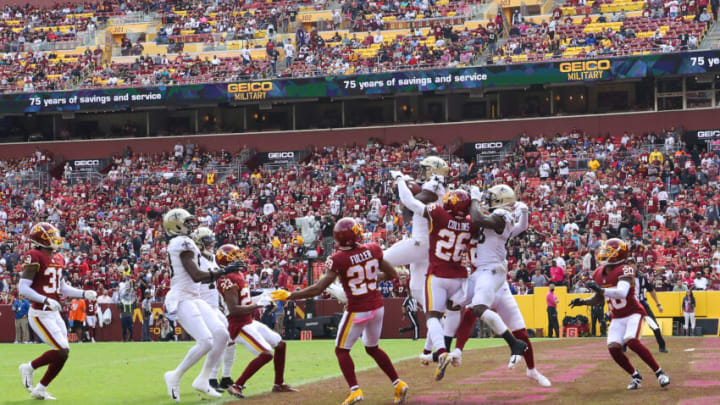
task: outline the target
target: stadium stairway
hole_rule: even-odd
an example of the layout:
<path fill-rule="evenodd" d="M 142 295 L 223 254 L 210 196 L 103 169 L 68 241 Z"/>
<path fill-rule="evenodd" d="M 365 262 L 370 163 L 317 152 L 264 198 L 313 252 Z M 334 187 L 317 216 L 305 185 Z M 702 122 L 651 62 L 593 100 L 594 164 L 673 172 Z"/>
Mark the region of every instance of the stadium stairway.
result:
<path fill-rule="evenodd" d="M 720 25 L 716 20 L 706 34 L 699 46 L 699 49 L 712 49 L 717 48 L 720 44 Z"/>

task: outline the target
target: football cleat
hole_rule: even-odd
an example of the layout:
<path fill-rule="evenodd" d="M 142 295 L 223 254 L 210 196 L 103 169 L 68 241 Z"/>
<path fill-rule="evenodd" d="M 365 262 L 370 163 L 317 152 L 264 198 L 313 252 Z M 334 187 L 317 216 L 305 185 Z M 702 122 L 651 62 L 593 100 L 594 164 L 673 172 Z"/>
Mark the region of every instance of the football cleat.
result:
<path fill-rule="evenodd" d="M 543 375 L 536 370 L 538 369 L 527 369 L 526 372 L 527 377 L 536 380 L 541 387 L 551 387 L 551 383 L 548 378 L 547 378 Z"/>
<path fill-rule="evenodd" d="M 175 377 L 174 371 L 169 371 L 164 374 L 164 379 L 166 383 L 168 394 L 175 402 L 180 402 L 180 395 L 179 382 Z"/>
<path fill-rule="evenodd" d="M 421 363 L 420 363 L 422 367 L 427 367 L 432 361 L 433 363 L 433 357 L 432 353 L 428 353 L 430 354 L 420 354 L 419 357 L 421 361 Z"/>
<path fill-rule="evenodd" d="M 341 405 L 351 405 L 359 402 L 363 400 L 363 395 L 362 390 L 359 388 L 350 392 L 350 394 Z"/>
<path fill-rule="evenodd" d="M 445 352 L 440 355 L 438 361 L 438 365 L 435 370 L 434 375 L 436 381 L 441 381 L 444 376 L 446 369 L 452 362 L 452 357 L 450 353 Z"/>
<path fill-rule="evenodd" d="M 208 383 L 209 383 L 210 387 L 221 393 L 224 392 L 224 389 L 219 386 L 217 379 L 210 379 Z"/>
<path fill-rule="evenodd" d="M 659 349 L 659 352 L 662 353 L 668 353 L 668 352 L 667 348 L 663 347 Z"/>
<path fill-rule="evenodd" d="M 462 352 L 459 348 L 455 348 L 451 353 L 452 360 L 451 364 L 455 367 L 459 367 L 462 363 Z"/>
<path fill-rule="evenodd" d="M 19 366 L 19 371 L 21 375 L 23 385 L 28 392 L 32 392 L 33 388 L 33 374 L 34 370 L 30 363 L 24 363 Z"/>
<path fill-rule="evenodd" d="M 632 376 L 632 379 L 630 383 L 627 387 L 628 390 L 635 390 L 641 387 L 642 380 L 642 376 L 641 375 L 636 369 Z"/>
<path fill-rule="evenodd" d="M 658 380 L 659 385 L 663 388 L 670 384 L 670 378 L 664 371 L 660 370 L 659 370 L 657 374 L 656 373 Z"/>
<path fill-rule="evenodd" d="M 36 387 L 31 391 L 31 396 L 33 399 L 46 400 L 56 400 L 56 398 L 51 395 L 51 394 L 47 392 L 46 387 L 39 383 L 38 383 Z"/>
<path fill-rule="evenodd" d="M 211 398 L 221 398 L 223 395 L 210 386 L 208 380 L 200 380 L 196 379 L 192 384 L 192 388 L 201 394 L 207 396 Z"/>
<path fill-rule="evenodd" d="M 283 384 L 278 385 L 278 384 L 273 385 L 272 392 L 276 393 L 293 392 L 298 392 L 300 391 L 294 388 L 293 388 L 288 385 L 283 383 Z"/>
<path fill-rule="evenodd" d="M 408 386 L 404 381 L 400 380 L 398 380 L 394 387 L 395 393 L 395 397 L 394 404 L 404 404 L 407 396 Z"/>
<path fill-rule="evenodd" d="M 527 349 L 528 347 L 526 343 L 520 340 L 516 340 L 511 346 L 511 357 L 508 366 L 509 369 L 513 369 L 521 359 L 523 354 Z"/>
<path fill-rule="evenodd" d="M 234 382 L 230 377 L 222 377 L 222 378 L 219 384 L 219 388 L 225 390 L 226 390 L 235 383 Z"/>
<path fill-rule="evenodd" d="M 237 398 L 244 398 L 243 391 L 245 387 L 234 384 L 232 384 L 227 390 L 228 394 L 229 394 Z"/>

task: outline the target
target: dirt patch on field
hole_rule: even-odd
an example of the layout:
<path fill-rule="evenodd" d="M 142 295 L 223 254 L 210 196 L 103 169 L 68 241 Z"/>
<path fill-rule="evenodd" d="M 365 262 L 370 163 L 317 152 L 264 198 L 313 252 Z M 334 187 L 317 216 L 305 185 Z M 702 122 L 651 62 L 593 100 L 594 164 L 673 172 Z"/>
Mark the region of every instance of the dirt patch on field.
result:
<path fill-rule="evenodd" d="M 671 376 L 671 385 L 665 389 L 660 388 L 652 371 L 633 353 L 628 352 L 631 360 L 645 378 L 642 389 L 630 392 L 625 389 L 630 377 L 614 363 L 607 352 L 604 339 L 569 339 L 539 342 L 535 345 L 536 367 L 554 383 L 551 388 L 542 388 L 526 377 L 524 362 L 513 371 L 506 368 L 509 353 L 506 347 L 465 352 L 462 367 L 449 369 L 443 381 L 433 381 L 433 369 L 421 367 L 416 360 L 405 361 L 396 365 L 399 374 L 410 386 L 409 404 L 447 405 L 496 404 L 664 404 L 698 405 L 703 404 L 720 404 L 720 338 L 668 338 L 669 354 L 659 354 L 654 340 L 644 340 L 660 364 Z M 302 392 L 294 394 L 265 394 L 240 401 L 227 402 L 247 405 L 306 404 L 311 405 L 340 404 L 348 394 L 347 385 L 341 377 L 299 387 Z M 358 373 L 358 379 L 365 396 L 364 404 L 393 404 L 393 391 L 391 383 L 379 369 Z M 335 361 L 333 354 L 328 352 L 328 361 Z"/>

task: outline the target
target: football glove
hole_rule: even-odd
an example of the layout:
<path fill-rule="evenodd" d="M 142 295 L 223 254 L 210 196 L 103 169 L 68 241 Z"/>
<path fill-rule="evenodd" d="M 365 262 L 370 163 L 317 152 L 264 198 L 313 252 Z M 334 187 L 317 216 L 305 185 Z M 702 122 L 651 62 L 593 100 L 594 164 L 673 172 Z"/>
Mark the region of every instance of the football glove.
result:
<path fill-rule="evenodd" d="M 97 298 L 97 294 L 95 291 L 91 290 L 85 290 L 83 293 L 83 297 L 88 300 L 91 301 L 95 301 Z"/>
<path fill-rule="evenodd" d="M 471 186 L 470 189 L 471 200 L 477 200 L 481 202 L 483 202 L 483 194 L 480 190 L 478 186 Z"/>
<path fill-rule="evenodd" d="M 396 179 L 401 178 L 405 175 L 400 171 L 394 170 L 390 170 L 389 173 L 391 177 L 394 180 L 398 180 Z"/>
<path fill-rule="evenodd" d="M 527 213 L 529 210 L 528 206 L 525 203 L 518 201 L 516 202 L 515 203 L 515 210 L 523 213 Z"/>
<path fill-rule="evenodd" d="M 62 308 L 61 304 L 57 301 L 51 298 L 46 298 L 45 302 L 45 306 L 49 308 L 52 311 L 60 311 Z"/>
<path fill-rule="evenodd" d="M 595 281 L 591 280 L 592 281 L 587 282 L 586 287 L 592 291 L 596 293 L 602 293 L 602 289 Z"/>
<path fill-rule="evenodd" d="M 265 292 L 262 293 L 262 294 L 258 296 L 256 301 L 256 305 L 263 306 L 263 307 L 269 305 L 273 303 L 273 301 L 269 293 Z"/>
<path fill-rule="evenodd" d="M 221 269 L 220 274 L 224 275 L 236 272 L 244 268 L 244 263 L 241 261 L 236 261 L 234 262 L 233 262 Z"/>
<path fill-rule="evenodd" d="M 570 307 L 573 308 L 577 306 L 580 306 L 585 305 L 583 299 L 579 298 L 574 298 L 570 303 Z"/>
<path fill-rule="evenodd" d="M 289 298 L 290 294 L 288 291 L 284 290 L 280 289 L 282 290 L 276 290 L 271 292 L 270 294 L 272 301 L 285 301 Z"/>
<path fill-rule="evenodd" d="M 334 282 L 327 287 L 326 291 L 332 296 L 341 304 L 347 303 L 347 297 L 342 287 L 339 282 Z"/>

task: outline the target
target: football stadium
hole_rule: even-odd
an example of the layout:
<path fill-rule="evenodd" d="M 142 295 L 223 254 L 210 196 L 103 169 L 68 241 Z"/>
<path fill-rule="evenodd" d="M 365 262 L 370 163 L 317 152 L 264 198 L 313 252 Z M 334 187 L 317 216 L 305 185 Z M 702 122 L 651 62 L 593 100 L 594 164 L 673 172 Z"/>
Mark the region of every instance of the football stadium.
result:
<path fill-rule="evenodd" d="M 720 398 L 720 47 L 719 0 L 0 0 L 0 405 L 55 399 L 59 404 L 468 404 L 719 404 Z"/>

